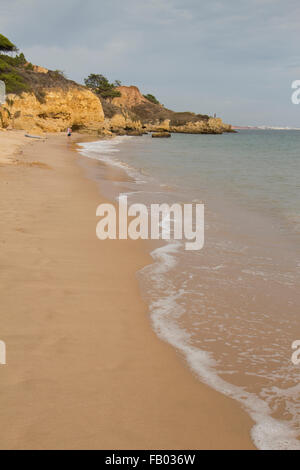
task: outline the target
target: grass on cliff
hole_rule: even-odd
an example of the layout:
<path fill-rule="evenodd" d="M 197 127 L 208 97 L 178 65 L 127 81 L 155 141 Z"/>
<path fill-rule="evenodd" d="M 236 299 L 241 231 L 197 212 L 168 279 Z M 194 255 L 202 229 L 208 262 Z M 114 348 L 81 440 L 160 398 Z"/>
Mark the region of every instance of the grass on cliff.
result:
<path fill-rule="evenodd" d="M 144 97 L 145 98 L 152 103 L 157 104 L 159 105 L 160 103 L 154 95 L 150 94 L 145 94 L 147 95 L 143 95 Z"/>
<path fill-rule="evenodd" d="M 90 74 L 84 81 L 86 87 L 93 91 L 97 95 L 105 99 L 112 100 L 113 98 L 120 97 L 121 93 L 117 88 L 122 83 L 118 80 L 111 84 L 106 77 L 101 74 Z"/>
<path fill-rule="evenodd" d="M 18 94 L 29 89 L 28 85 L 25 81 L 21 74 L 19 73 L 18 69 L 21 65 L 20 64 L 20 57 L 16 56 L 15 58 L 2 54 L 0 56 L 0 80 L 4 81 L 6 88 L 6 93 L 14 93 Z"/>
<path fill-rule="evenodd" d="M 69 80 L 59 71 L 50 71 L 47 73 L 41 73 L 35 72 L 32 64 L 27 62 L 23 54 L 18 55 L 14 57 L 3 54 L 0 54 L 0 80 L 4 81 L 7 94 L 11 93 L 19 95 L 23 92 L 33 92 L 39 101 L 43 101 L 44 96 L 45 94 L 43 90 L 49 88 L 55 88 L 57 87 L 66 90 L 71 87 L 78 86 L 75 82 Z"/>
<path fill-rule="evenodd" d="M 16 46 L 6 37 L 4 35 L 0 34 L 0 51 L 5 52 L 16 52 L 17 50 Z"/>
<path fill-rule="evenodd" d="M 38 100 L 42 102 L 44 98 L 45 94 L 44 90 L 48 88 L 60 88 L 64 90 L 70 89 L 72 87 L 82 88 L 74 82 L 67 79 L 61 71 L 48 71 L 48 73 L 40 73 L 35 71 L 33 65 L 27 61 L 23 53 L 17 54 L 13 56 L 9 54 L 13 53 L 17 53 L 18 51 L 17 47 L 7 38 L 0 33 L 0 78 L 5 84 L 7 94 L 13 93 L 19 95 L 23 92 L 30 92 L 34 93 Z"/>
<path fill-rule="evenodd" d="M 130 109 L 142 123 L 145 124 L 150 122 L 154 123 L 158 121 L 162 122 L 167 119 L 170 120 L 170 126 L 179 126 L 187 124 L 188 122 L 207 121 L 210 117 L 207 115 L 197 114 L 190 112 L 175 112 L 164 107 L 160 105 L 149 101 L 149 102 L 140 104 Z"/>
<path fill-rule="evenodd" d="M 125 113 L 134 121 L 140 120 L 142 124 L 161 122 L 169 118 L 171 126 L 179 126 L 187 124 L 189 122 L 206 121 L 209 119 L 208 115 L 197 114 L 189 112 L 175 112 L 166 108 L 159 104 L 150 101 L 144 102 L 129 109 L 125 107 L 121 108 L 113 104 L 103 97 L 98 95 L 102 104 L 104 114 L 106 118 L 111 118 L 115 115 Z"/>

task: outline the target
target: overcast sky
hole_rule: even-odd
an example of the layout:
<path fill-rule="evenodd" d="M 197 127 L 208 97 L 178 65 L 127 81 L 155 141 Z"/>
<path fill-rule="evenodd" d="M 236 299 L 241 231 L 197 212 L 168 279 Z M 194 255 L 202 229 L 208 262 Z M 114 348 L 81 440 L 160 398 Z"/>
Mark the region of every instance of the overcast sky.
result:
<path fill-rule="evenodd" d="M 300 105 L 293 105 L 291 101 L 291 82 L 300 78 L 300 0 L 54 0 L 0 0 L 0 32 L 10 38 L 24 53 L 31 62 L 53 69 L 61 69 L 72 79 L 80 82 L 91 73 L 100 73 L 112 80 L 119 79 L 125 85 L 137 85 L 143 93 L 152 93 L 167 107 L 180 111 L 190 110 L 195 112 L 212 114 L 216 113 L 228 122 L 241 125 L 264 124 L 300 127 Z"/>

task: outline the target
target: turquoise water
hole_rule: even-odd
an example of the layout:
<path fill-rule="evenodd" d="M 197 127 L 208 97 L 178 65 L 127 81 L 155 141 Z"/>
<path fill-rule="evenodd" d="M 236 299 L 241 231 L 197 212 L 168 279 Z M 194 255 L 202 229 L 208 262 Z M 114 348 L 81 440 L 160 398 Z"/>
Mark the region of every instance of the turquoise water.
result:
<path fill-rule="evenodd" d="M 153 264 L 144 268 L 139 274 L 141 290 L 148 304 L 151 323 L 158 336 L 173 345 L 199 379 L 217 390 L 238 400 L 257 424 L 252 428 L 252 438 L 258 448 L 300 448 L 300 367 L 291 362 L 291 343 L 300 338 L 300 143 L 300 131 L 261 131 L 241 131 L 237 134 L 211 135 L 172 135 L 172 139 L 153 139 L 149 136 L 133 138 L 125 137 L 85 144 L 81 151 L 84 156 L 106 163 L 107 167 L 120 167 L 129 175 L 127 180 L 111 182 L 101 173 L 101 189 L 108 197 L 128 196 L 129 203 L 180 203 L 203 202 L 205 206 L 205 245 L 201 251 L 186 252 L 182 241 L 165 243 L 152 252 Z"/>
<path fill-rule="evenodd" d="M 225 134 L 220 136 L 175 134 L 168 140 L 151 139 L 147 136 L 143 139 L 127 142 L 126 148 L 117 156 L 133 167 L 155 177 L 157 181 L 173 185 L 189 198 L 191 194 L 209 199 L 214 199 L 226 197 L 257 211 L 266 211 L 276 215 L 287 221 L 295 222 L 299 229 L 300 217 L 300 131 L 273 131 L 241 131 L 237 134 Z M 291 225 L 292 231 L 297 227 Z"/>

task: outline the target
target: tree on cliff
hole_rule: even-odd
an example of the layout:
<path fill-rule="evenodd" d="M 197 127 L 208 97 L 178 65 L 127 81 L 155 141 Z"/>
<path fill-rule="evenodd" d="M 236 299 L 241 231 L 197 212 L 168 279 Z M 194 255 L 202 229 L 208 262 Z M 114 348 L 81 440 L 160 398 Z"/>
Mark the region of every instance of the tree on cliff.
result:
<path fill-rule="evenodd" d="M 85 85 L 97 94 L 101 95 L 104 99 L 112 99 L 116 97 L 120 97 L 121 95 L 120 91 L 115 88 L 120 85 L 119 80 L 114 83 L 110 83 L 107 78 L 100 74 L 90 74 L 88 78 L 84 80 Z"/>
<path fill-rule="evenodd" d="M 160 104 L 160 103 L 156 98 L 155 96 L 151 94 L 146 94 L 148 95 L 143 95 L 147 100 L 155 104 Z"/>
<path fill-rule="evenodd" d="M 0 52 L 5 52 L 3 53 L 10 52 L 15 52 L 17 51 L 17 47 L 7 38 L 4 35 L 0 34 Z"/>
<path fill-rule="evenodd" d="M 14 57 L 8 54 L 11 52 L 17 52 L 18 50 L 16 46 L 7 38 L 0 33 L 0 80 L 4 82 L 6 87 L 6 93 L 21 93 L 29 88 L 28 87 L 24 80 L 21 69 L 25 65 L 26 61 L 24 54 L 17 55 Z"/>

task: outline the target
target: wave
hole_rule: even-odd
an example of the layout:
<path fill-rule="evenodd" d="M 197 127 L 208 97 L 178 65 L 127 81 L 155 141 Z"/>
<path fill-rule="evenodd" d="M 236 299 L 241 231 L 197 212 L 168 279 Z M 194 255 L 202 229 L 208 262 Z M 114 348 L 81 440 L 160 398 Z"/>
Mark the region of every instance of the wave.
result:
<path fill-rule="evenodd" d="M 189 294 L 185 289 L 185 285 L 175 286 L 169 271 L 177 270 L 182 250 L 183 243 L 177 240 L 165 244 L 151 252 L 153 263 L 143 268 L 138 274 L 143 286 L 142 290 L 148 302 L 152 326 L 158 337 L 172 345 L 185 359 L 187 364 L 192 371 L 201 381 L 217 391 L 238 401 L 255 422 L 251 432 L 252 440 L 258 449 L 266 450 L 279 449 L 300 449 L 300 442 L 297 438 L 297 430 L 289 423 L 272 417 L 272 404 L 266 396 L 262 398 L 255 393 L 247 391 L 244 387 L 232 384 L 221 378 L 217 369 L 218 364 L 211 352 L 202 350 L 192 344 L 192 332 L 180 326 L 178 321 L 185 313 L 185 308 L 180 300 Z M 134 137 L 122 136 L 110 140 L 85 143 L 80 145 L 80 153 L 84 156 L 105 162 L 110 165 L 122 168 L 137 183 L 141 183 L 141 172 L 118 159 L 119 146 L 130 141 Z M 129 197 L 141 192 L 141 198 L 146 195 L 149 188 L 144 185 L 140 188 L 133 185 L 128 192 L 119 192 L 119 201 L 125 196 Z M 217 273 L 223 269 L 223 264 L 218 264 L 214 267 L 208 266 L 207 270 L 212 270 Z M 156 189 L 155 194 L 165 194 L 161 191 L 163 187 L 161 183 Z M 273 395 L 283 395 L 283 390 L 272 390 Z M 161 224 L 162 230 L 168 225 L 169 220 L 165 219 Z M 295 390 L 287 388 L 284 393 L 294 395 Z M 258 274 L 265 275 L 264 271 L 260 273 L 255 271 L 253 275 L 256 279 Z M 205 267 L 200 268 L 197 263 L 197 269 L 206 269 Z"/>
<path fill-rule="evenodd" d="M 130 136 L 117 136 L 112 139 L 81 143 L 77 144 L 81 148 L 78 150 L 80 154 L 86 157 L 104 162 L 113 166 L 118 167 L 125 171 L 129 176 L 141 183 L 143 182 L 140 173 L 134 168 L 122 161 L 121 161 L 114 155 L 121 151 L 118 146 L 127 142 L 134 138 Z"/>
<path fill-rule="evenodd" d="M 139 272 L 140 276 L 146 278 L 145 284 L 149 286 L 149 278 L 153 284 L 148 293 L 150 314 L 153 328 L 159 338 L 170 344 L 183 355 L 190 369 L 198 376 L 199 380 L 219 392 L 239 402 L 251 417 L 255 423 L 251 431 L 251 437 L 256 447 L 261 450 L 300 450 L 300 443 L 297 437 L 297 431 L 287 423 L 276 419 L 271 416 L 272 411 L 267 402 L 263 400 L 253 393 L 247 392 L 244 388 L 231 384 L 220 377 L 216 368 L 217 364 L 211 353 L 198 349 L 190 344 L 191 335 L 188 331 L 177 325 L 176 321 L 184 312 L 184 308 L 178 303 L 178 299 L 185 294 L 184 289 L 177 289 L 172 285 L 168 274 L 170 270 L 176 267 L 177 261 L 176 257 L 181 247 L 181 242 L 171 242 L 151 252 L 154 263 L 145 267 Z"/>

